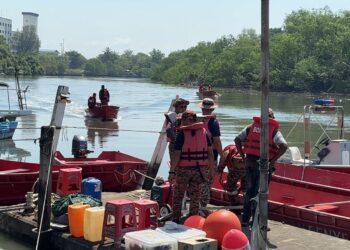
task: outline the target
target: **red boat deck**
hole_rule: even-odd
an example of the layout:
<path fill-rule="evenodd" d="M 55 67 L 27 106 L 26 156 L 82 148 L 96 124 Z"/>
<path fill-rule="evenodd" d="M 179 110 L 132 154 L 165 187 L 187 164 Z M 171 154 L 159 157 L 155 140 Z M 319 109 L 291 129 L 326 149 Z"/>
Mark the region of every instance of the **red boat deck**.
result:
<path fill-rule="evenodd" d="M 53 167 L 52 182 L 52 191 L 55 193 L 57 182 L 59 168 L 82 167 L 82 178 L 94 177 L 102 181 L 102 190 L 106 191 L 121 192 L 135 190 L 142 176 L 136 173 L 135 170 L 145 174 L 148 166 L 148 162 L 129 155 L 114 151 L 104 151 L 96 158 L 74 159 L 76 158 L 65 158 L 60 152 L 56 152 L 56 163 Z M 39 175 L 40 164 L 17 162 L 4 160 L 0 160 L 0 205 L 9 205 L 24 202 L 26 193 L 32 190 L 33 186 Z"/>
<path fill-rule="evenodd" d="M 275 220 L 281 221 L 296 226 L 350 240 L 350 189 L 334 187 L 304 181 L 296 180 L 276 175 L 272 178 L 269 189 L 269 218 Z M 229 204 L 229 197 L 226 192 L 222 188 L 218 178 L 216 178 L 211 192 L 211 200 L 213 204 L 220 205 L 225 205 Z"/>

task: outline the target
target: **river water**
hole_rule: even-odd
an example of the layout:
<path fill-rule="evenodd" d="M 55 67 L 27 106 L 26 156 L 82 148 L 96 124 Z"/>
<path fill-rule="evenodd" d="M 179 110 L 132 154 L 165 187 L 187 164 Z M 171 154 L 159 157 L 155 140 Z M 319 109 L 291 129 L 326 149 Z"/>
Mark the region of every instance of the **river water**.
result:
<path fill-rule="evenodd" d="M 89 149 L 95 151 L 90 156 L 96 156 L 104 150 L 119 150 L 150 162 L 164 119 L 164 112 L 168 110 L 171 100 L 177 95 L 190 101 L 189 109 L 200 112 L 198 105 L 200 101 L 196 94 L 197 89 L 184 87 L 156 84 L 143 79 L 99 78 L 71 78 L 42 77 L 30 79 L 20 80 L 23 87 L 28 85 L 27 102 L 29 109 L 33 110 L 34 115 L 17 119 L 19 123 L 13 139 L 9 141 L 0 141 L 0 158 L 18 161 L 39 162 L 39 142 L 34 140 L 40 137 L 40 127 L 49 125 L 51 119 L 54 100 L 58 85 L 69 86 L 71 103 L 66 106 L 61 133 L 57 148 L 67 157 L 71 157 L 71 142 L 74 135 L 81 135 L 87 137 Z M 252 117 L 260 114 L 260 92 L 245 90 L 238 90 L 227 89 L 218 91 L 221 95 L 218 101 L 219 106 L 215 111 L 220 122 L 223 146 L 232 143 L 234 138 L 245 126 L 251 122 Z M 281 123 L 281 132 L 285 135 L 290 146 L 302 146 L 304 137 L 302 124 L 295 125 L 302 113 L 304 105 L 310 104 L 315 99 L 321 97 L 330 97 L 325 95 L 270 93 L 270 105 L 274 110 L 276 119 Z M 93 92 L 97 93 L 103 83 L 111 94 L 110 104 L 120 106 L 118 117 L 116 122 L 102 122 L 85 118 L 85 110 L 87 103 L 87 99 Z M 19 245 L 5 234 L 0 233 L 0 249 L 31 249 L 24 244 Z M 332 96 L 345 107 L 345 127 L 349 126 L 350 100 L 343 96 Z M 162 163 L 159 175 L 167 177 L 167 170 L 168 152 L 166 151 Z M 0 91 L 0 109 L 7 109 L 7 97 L 5 91 Z M 322 115 L 315 120 L 326 125 L 332 117 L 328 115 Z M 11 109 L 17 109 L 17 101 L 15 92 L 11 92 Z M 10 84 L 10 88 L 15 88 L 14 78 L 0 78 L 0 80 Z M 321 130 L 315 125 L 315 131 L 312 135 L 312 139 L 316 141 Z M 346 129 L 345 138 L 349 136 L 348 129 Z M 334 128 L 333 123 L 330 128 Z M 289 132 L 294 127 L 293 132 Z"/>

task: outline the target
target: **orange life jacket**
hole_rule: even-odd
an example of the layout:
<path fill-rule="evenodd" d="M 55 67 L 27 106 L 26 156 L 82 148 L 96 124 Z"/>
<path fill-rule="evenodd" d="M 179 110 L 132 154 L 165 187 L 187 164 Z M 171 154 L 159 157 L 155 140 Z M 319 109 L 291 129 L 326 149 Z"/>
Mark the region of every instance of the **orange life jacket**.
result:
<path fill-rule="evenodd" d="M 183 167 L 208 166 L 208 151 L 207 136 L 205 128 L 203 127 L 203 123 L 199 122 L 201 123 L 197 123 L 187 126 L 181 126 L 179 130 L 183 130 L 184 136 L 184 143 L 182 147 L 180 160 L 178 166 Z"/>
<path fill-rule="evenodd" d="M 224 154 L 227 150 L 228 154 L 225 160 L 225 165 L 230 169 L 245 169 L 244 164 L 241 157 L 238 153 L 238 151 L 236 145 L 232 144 L 228 145 L 223 149 Z"/>
<path fill-rule="evenodd" d="M 94 96 L 90 96 L 88 100 L 89 103 L 96 103 L 96 98 Z"/>
<path fill-rule="evenodd" d="M 109 98 L 109 93 L 107 89 L 104 89 L 103 94 L 103 99 L 104 97 L 107 101 Z"/>
<path fill-rule="evenodd" d="M 94 107 L 96 103 L 96 98 L 94 96 L 90 96 L 88 100 L 88 107 L 90 108 L 94 108 Z"/>
<path fill-rule="evenodd" d="M 248 132 L 246 143 L 243 150 L 245 154 L 252 155 L 254 155 L 260 157 L 260 140 L 261 122 L 261 118 L 259 117 L 253 117 L 253 123 L 250 128 L 249 133 Z M 269 131 L 268 135 L 269 147 L 269 160 L 270 160 L 275 156 L 277 151 L 277 147 L 274 143 L 273 141 L 274 131 L 275 131 L 279 128 L 279 124 L 276 120 L 269 118 Z"/>

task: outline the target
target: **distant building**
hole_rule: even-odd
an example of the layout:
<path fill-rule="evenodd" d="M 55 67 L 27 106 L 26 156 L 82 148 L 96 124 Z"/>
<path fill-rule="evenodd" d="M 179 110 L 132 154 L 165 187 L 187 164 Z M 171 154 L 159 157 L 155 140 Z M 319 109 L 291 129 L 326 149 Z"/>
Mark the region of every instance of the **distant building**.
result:
<path fill-rule="evenodd" d="M 23 18 L 23 27 L 28 26 L 33 26 L 35 29 L 36 34 L 37 32 L 38 22 L 38 18 L 39 14 L 34 13 L 30 12 L 22 12 Z"/>
<path fill-rule="evenodd" d="M 42 49 L 40 49 L 39 52 L 40 54 L 53 55 L 57 56 L 59 55 L 59 51 L 57 50 Z"/>
<path fill-rule="evenodd" d="M 1 17 L 0 18 L 0 35 L 4 37 L 6 41 L 6 43 L 10 46 L 11 46 L 12 30 L 12 21 L 13 20 Z"/>

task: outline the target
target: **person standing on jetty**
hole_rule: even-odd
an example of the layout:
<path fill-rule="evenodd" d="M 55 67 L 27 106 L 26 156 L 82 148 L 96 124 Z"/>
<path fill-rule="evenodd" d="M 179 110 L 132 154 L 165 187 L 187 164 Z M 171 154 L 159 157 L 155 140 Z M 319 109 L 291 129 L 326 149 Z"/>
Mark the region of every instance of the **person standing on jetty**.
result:
<path fill-rule="evenodd" d="M 101 102 L 102 105 L 108 105 L 109 99 L 110 101 L 110 96 L 109 92 L 105 87 L 104 85 L 101 85 L 101 88 L 99 92 L 99 98 Z"/>
<path fill-rule="evenodd" d="M 180 126 L 181 120 L 179 116 L 186 111 L 188 104 L 189 106 L 189 101 L 182 98 L 178 98 L 173 102 L 174 111 L 169 112 L 164 114 L 168 122 L 166 130 L 167 138 L 168 143 L 169 142 L 168 150 L 169 152 L 170 160 L 171 162 L 173 158 L 173 154 L 175 150 L 175 141 L 178 127 Z"/>
<path fill-rule="evenodd" d="M 173 221 L 179 224 L 181 216 L 182 202 L 185 192 L 187 191 L 190 197 L 190 208 L 189 215 L 199 215 L 199 203 L 200 185 L 204 183 L 208 180 L 208 174 L 213 174 L 213 155 L 210 138 L 207 134 L 202 122 L 197 122 L 197 117 L 195 112 L 187 110 L 183 113 L 181 118 L 182 120 L 176 139 L 175 151 L 171 163 L 168 180 L 171 182 L 175 181 L 173 204 Z"/>
<path fill-rule="evenodd" d="M 259 190 L 259 184 L 260 172 L 259 167 L 260 151 L 261 117 L 253 117 L 253 123 L 242 130 L 240 134 L 234 140 L 238 151 L 245 163 L 246 173 L 246 194 L 244 199 L 244 203 L 242 219 L 242 226 L 245 227 L 249 226 L 250 219 L 255 212 L 255 208 L 252 209 L 252 203 L 251 199 L 257 195 Z M 276 120 L 272 109 L 269 107 L 269 129 L 268 133 L 269 149 L 268 155 L 269 161 L 269 181 L 274 170 L 274 164 L 277 160 L 280 157 L 284 154 L 288 147 L 287 143 L 279 129 L 279 124 Z"/>
<path fill-rule="evenodd" d="M 204 127 L 206 129 L 212 144 L 213 151 L 214 157 L 214 174 L 216 171 L 216 167 L 218 163 L 218 157 L 220 154 L 220 163 L 223 159 L 223 153 L 221 140 L 220 138 L 221 134 L 220 130 L 220 126 L 215 114 L 212 113 L 217 106 L 212 98 L 204 98 L 199 105 L 202 111 Z M 202 207 L 206 207 L 210 200 L 210 190 L 213 183 L 213 176 L 209 174 L 209 178 L 210 177 L 206 183 L 202 185 L 200 199 L 200 204 Z"/>

